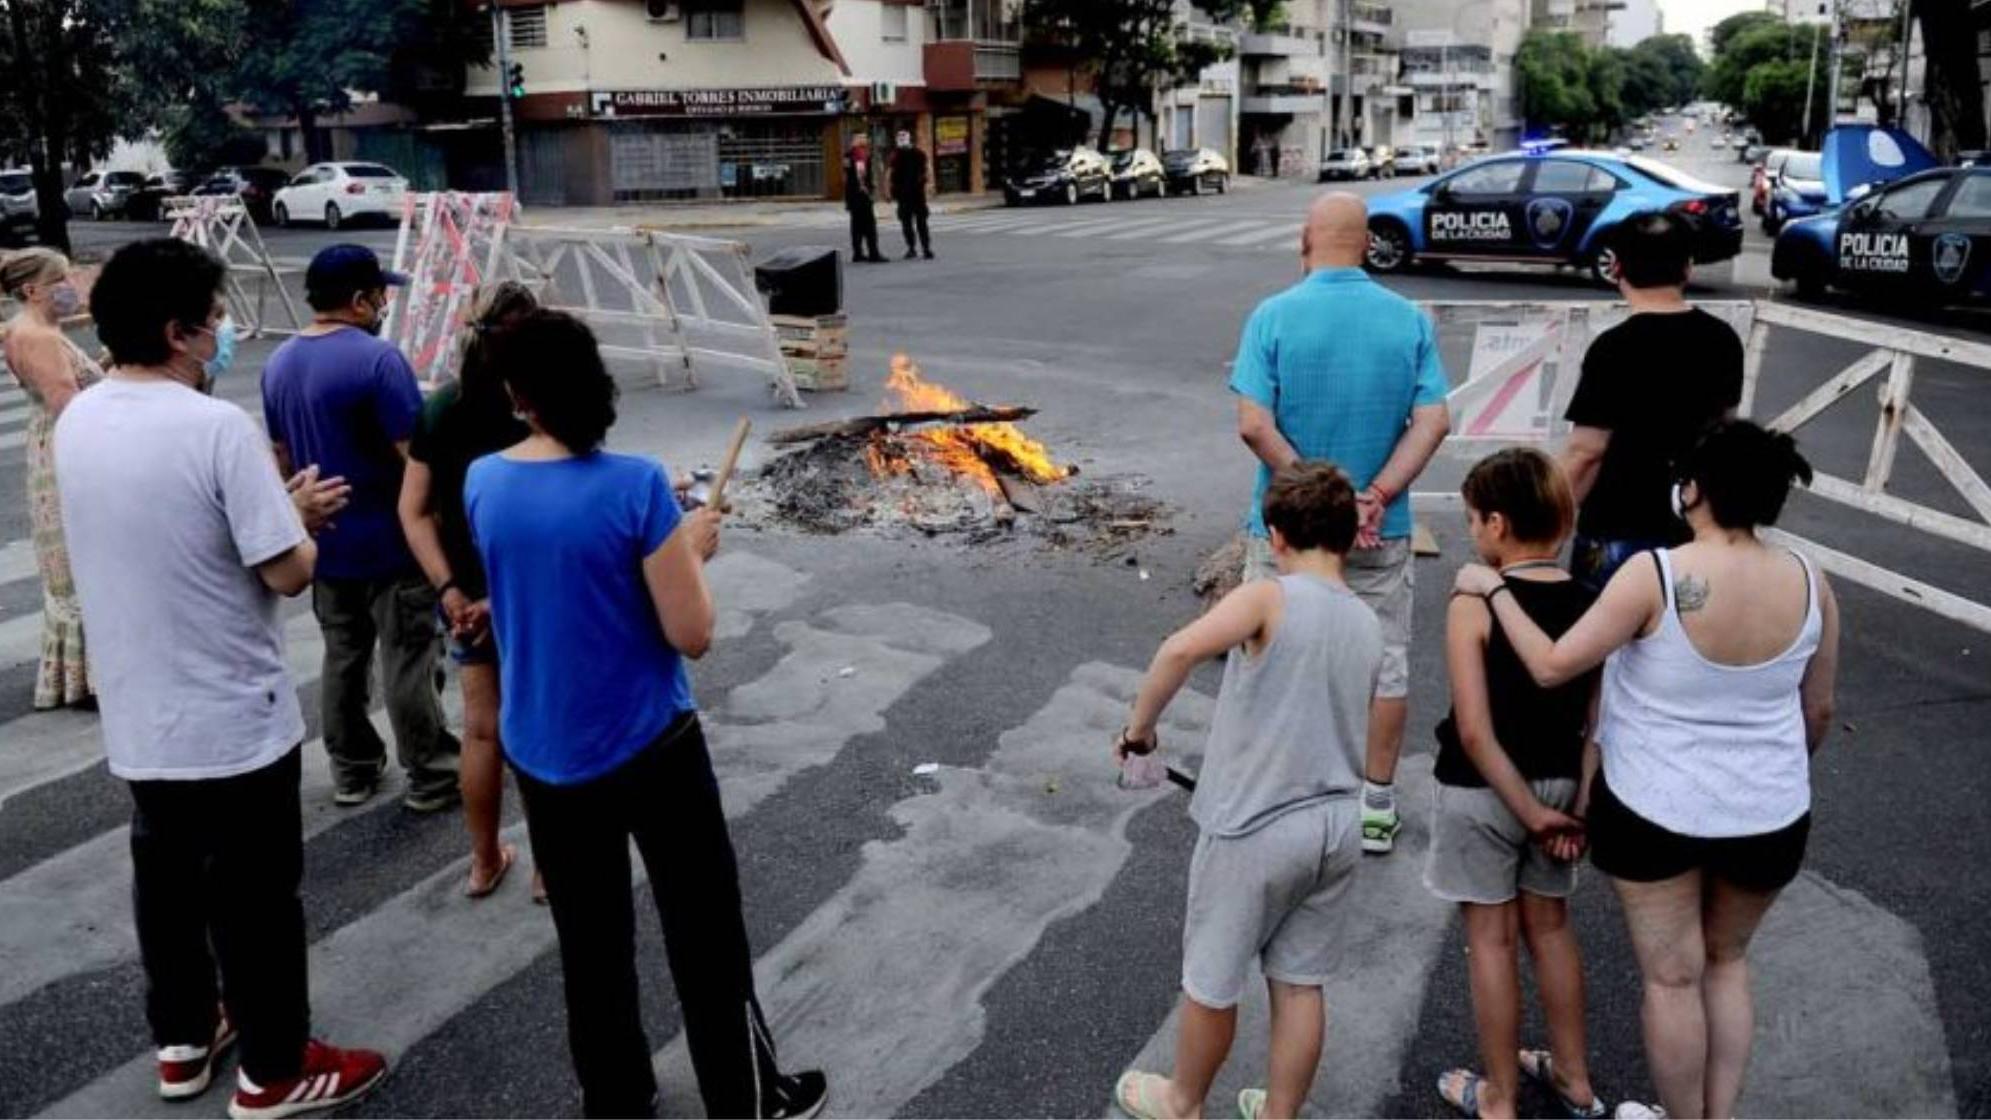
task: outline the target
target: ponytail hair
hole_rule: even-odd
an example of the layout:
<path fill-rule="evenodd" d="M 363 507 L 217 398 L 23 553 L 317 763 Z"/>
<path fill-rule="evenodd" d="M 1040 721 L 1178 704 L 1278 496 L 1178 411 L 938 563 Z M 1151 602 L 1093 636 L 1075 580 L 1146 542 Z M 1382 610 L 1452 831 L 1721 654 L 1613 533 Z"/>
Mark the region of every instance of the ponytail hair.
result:
<path fill-rule="evenodd" d="M 538 299 L 526 285 L 513 279 L 480 287 L 470 310 L 460 342 L 459 378 L 464 396 L 485 399 L 502 399 L 501 379 L 492 367 L 498 334 L 540 307 Z"/>
<path fill-rule="evenodd" d="M 1794 483 L 1811 484 L 1814 472 L 1789 434 L 1769 430 L 1749 420 L 1724 420 L 1709 427 L 1678 465 L 1677 480 L 1694 483 L 1716 524 L 1729 529 L 1751 529 L 1776 523 Z"/>

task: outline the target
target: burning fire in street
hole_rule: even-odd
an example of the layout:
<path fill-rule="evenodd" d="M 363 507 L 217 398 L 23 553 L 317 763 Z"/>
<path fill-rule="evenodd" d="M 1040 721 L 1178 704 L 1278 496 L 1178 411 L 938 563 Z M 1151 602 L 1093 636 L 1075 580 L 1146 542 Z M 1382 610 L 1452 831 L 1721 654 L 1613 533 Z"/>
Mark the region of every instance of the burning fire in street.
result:
<path fill-rule="evenodd" d="M 915 456 L 978 483 L 992 497 L 1002 493 L 996 470 L 998 466 L 1035 483 L 1056 483 L 1069 477 L 1075 470 L 1056 463 L 1045 446 L 1025 435 L 1010 422 L 951 425 L 893 434 L 873 432 L 864 449 L 865 461 L 875 476 L 882 478 L 911 472 Z M 943 385 L 925 380 L 909 357 L 902 354 L 894 356 L 886 386 L 891 394 L 885 415 L 909 412 L 963 412 L 975 406 Z"/>

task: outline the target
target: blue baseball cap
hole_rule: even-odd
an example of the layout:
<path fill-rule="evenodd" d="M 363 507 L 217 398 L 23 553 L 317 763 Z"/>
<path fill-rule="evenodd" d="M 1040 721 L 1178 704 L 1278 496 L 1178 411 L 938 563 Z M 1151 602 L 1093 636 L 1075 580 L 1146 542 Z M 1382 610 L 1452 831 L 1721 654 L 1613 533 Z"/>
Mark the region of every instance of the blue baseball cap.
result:
<path fill-rule="evenodd" d="M 346 243 L 329 246 L 321 250 L 312 258 L 305 275 L 305 287 L 308 295 L 315 297 L 314 303 L 324 301 L 342 305 L 357 293 L 392 286 L 407 286 L 411 279 L 405 274 L 384 269 L 374 251 L 362 245 Z"/>

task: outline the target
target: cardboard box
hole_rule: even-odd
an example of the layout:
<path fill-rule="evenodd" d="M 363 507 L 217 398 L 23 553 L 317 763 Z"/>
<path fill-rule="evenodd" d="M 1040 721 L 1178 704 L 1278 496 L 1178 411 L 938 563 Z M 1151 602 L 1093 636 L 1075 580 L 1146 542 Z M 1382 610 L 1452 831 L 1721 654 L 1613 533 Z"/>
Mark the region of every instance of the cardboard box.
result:
<path fill-rule="evenodd" d="M 798 388 L 805 391 L 843 391 L 849 388 L 847 359 L 843 357 L 809 357 L 791 356 L 787 358 L 787 367 Z"/>

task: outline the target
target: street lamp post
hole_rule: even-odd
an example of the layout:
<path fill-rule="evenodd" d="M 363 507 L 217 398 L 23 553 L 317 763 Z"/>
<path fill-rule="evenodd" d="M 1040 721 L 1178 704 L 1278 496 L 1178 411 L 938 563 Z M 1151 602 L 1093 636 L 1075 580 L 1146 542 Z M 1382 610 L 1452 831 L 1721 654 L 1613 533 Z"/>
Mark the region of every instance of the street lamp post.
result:
<path fill-rule="evenodd" d="M 511 92 L 508 87 L 510 71 L 507 39 L 499 6 L 495 1 L 489 4 L 494 47 L 496 55 L 506 190 L 516 198 L 518 191 L 516 148 Z"/>

